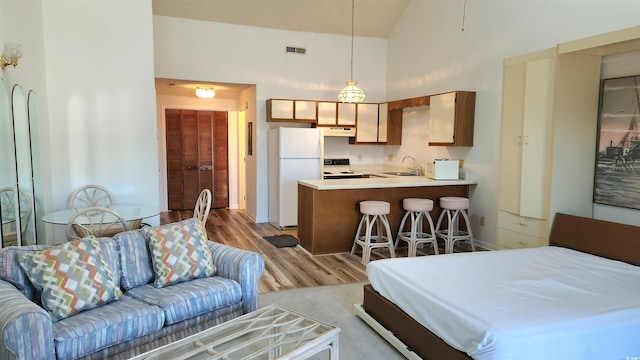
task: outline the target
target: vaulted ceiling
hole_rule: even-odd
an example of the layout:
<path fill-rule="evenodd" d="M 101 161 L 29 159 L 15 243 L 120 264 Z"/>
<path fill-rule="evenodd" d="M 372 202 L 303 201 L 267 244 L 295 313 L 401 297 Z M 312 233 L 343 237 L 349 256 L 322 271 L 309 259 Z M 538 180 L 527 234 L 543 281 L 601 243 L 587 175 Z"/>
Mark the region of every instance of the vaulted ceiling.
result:
<path fill-rule="evenodd" d="M 351 18 L 352 2 L 348 0 L 152 0 L 153 14 L 158 15 L 259 27 L 295 31 L 350 35 L 352 30 Z M 409 0 L 355 0 L 353 30 L 356 36 L 361 36 L 387 39 L 407 6 Z M 204 83 L 175 79 L 156 79 L 156 92 L 160 95 L 174 95 L 191 96 L 197 86 L 208 86 L 216 90 L 216 98 L 238 98 L 238 93 L 251 85 L 211 83 Z"/>

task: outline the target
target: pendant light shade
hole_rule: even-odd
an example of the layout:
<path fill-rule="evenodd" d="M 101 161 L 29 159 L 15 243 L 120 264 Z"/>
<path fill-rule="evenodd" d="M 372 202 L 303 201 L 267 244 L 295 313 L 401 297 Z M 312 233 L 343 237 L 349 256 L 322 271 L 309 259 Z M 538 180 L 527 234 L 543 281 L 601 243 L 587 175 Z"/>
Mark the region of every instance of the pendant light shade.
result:
<path fill-rule="evenodd" d="M 353 53 L 354 31 L 355 0 L 352 0 L 352 19 L 351 26 L 352 24 L 351 33 L 351 52 L 350 57 L 351 61 L 350 74 L 350 81 L 346 82 L 346 87 L 340 91 L 338 95 L 338 99 L 340 102 L 353 103 L 359 103 L 364 101 L 365 97 L 364 91 L 357 86 L 357 82 L 353 80 Z"/>
<path fill-rule="evenodd" d="M 358 103 L 364 101 L 365 97 L 364 91 L 357 86 L 357 82 L 353 81 L 348 81 L 346 87 L 342 89 L 338 95 L 338 99 L 340 102 L 353 103 Z"/>

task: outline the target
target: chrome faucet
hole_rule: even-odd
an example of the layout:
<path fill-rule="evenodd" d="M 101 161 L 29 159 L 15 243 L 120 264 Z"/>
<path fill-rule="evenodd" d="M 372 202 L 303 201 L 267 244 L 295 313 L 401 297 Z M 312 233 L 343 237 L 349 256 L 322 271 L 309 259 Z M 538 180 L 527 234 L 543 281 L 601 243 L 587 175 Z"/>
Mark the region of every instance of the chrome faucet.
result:
<path fill-rule="evenodd" d="M 416 167 L 415 160 L 412 156 L 404 156 L 402 160 L 402 164 L 408 158 L 412 160 L 412 167 L 410 168 L 410 172 L 413 174 L 420 175 L 420 169 Z"/>

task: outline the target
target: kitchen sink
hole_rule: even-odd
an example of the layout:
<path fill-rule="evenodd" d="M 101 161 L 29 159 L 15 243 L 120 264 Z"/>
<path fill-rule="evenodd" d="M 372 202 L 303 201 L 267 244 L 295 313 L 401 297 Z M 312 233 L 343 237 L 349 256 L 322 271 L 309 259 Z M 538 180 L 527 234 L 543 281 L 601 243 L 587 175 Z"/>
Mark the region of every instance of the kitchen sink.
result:
<path fill-rule="evenodd" d="M 393 172 L 381 172 L 381 173 L 386 175 L 403 176 L 419 176 L 418 174 L 409 172 L 395 172 L 391 171 Z"/>

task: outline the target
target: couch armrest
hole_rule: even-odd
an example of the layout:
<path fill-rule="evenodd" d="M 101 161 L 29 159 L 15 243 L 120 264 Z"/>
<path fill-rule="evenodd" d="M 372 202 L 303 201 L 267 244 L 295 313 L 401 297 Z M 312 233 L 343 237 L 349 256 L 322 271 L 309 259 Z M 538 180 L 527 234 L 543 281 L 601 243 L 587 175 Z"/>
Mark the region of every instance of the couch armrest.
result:
<path fill-rule="evenodd" d="M 209 241 L 208 245 L 212 255 L 214 263 L 217 269 L 217 275 L 234 280 L 240 283 L 242 290 L 243 313 L 247 313 L 258 309 L 258 289 L 259 281 L 264 270 L 264 260 L 260 254 L 253 252 Z"/>
<path fill-rule="evenodd" d="M 50 316 L 44 309 L 30 301 L 17 289 L 8 282 L 0 280 L 0 359 L 32 359 L 36 360 L 45 359 L 55 359 L 55 352 L 52 333 L 52 324 Z"/>

